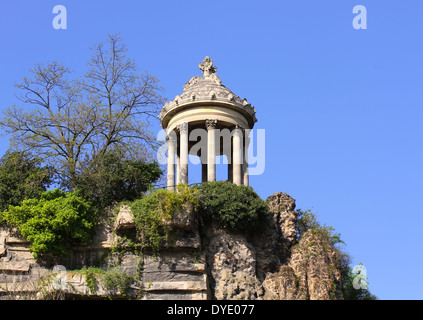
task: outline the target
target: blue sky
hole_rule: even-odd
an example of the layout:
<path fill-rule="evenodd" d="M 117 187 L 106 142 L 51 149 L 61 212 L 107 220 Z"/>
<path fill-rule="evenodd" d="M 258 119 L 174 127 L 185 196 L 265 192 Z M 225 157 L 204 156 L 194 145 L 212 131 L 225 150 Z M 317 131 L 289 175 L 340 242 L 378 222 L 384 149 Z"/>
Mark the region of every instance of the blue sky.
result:
<path fill-rule="evenodd" d="M 24 77 L 35 63 L 58 60 L 82 75 L 91 54 L 88 48 L 97 42 L 105 40 L 107 34 L 119 32 L 129 49 L 128 55 L 136 60 L 140 69 L 148 71 L 159 78 L 169 101 L 182 92 L 182 86 L 190 77 L 201 74 L 196 65 L 207 55 L 213 59 L 223 84 L 256 107 L 258 121 L 255 128 L 266 129 L 266 169 L 263 175 L 251 177 L 250 183 L 263 199 L 278 191 L 286 192 L 296 199 L 298 208 L 313 210 L 321 222 L 335 227 L 347 244 L 346 251 L 354 258 L 353 264 L 363 263 L 366 267 L 371 291 L 382 299 L 423 299 L 423 280 L 421 275 L 423 234 L 422 200 L 423 162 L 423 110 L 423 50 L 421 13 L 423 9 L 422 1 L 331 0 L 313 1 L 171 1 L 47 0 L 39 1 L 19 0 L 0 3 L 0 111 L 16 102 L 14 83 Z M 68 30 L 55 30 L 52 26 L 53 6 L 66 5 Z M 352 8 L 360 4 L 367 7 L 367 30 L 354 30 Z M 0 139 L 0 155 L 8 148 L 8 136 Z"/>

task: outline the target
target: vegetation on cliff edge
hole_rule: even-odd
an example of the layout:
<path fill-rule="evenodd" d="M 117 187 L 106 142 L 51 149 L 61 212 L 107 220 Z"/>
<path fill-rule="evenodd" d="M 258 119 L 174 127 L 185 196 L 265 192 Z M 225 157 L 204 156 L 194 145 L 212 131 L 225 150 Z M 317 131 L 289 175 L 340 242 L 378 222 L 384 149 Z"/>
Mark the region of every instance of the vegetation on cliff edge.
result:
<path fill-rule="evenodd" d="M 233 231 L 249 231 L 261 227 L 266 222 L 265 218 L 268 213 L 268 207 L 266 202 L 260 198 L 252 188 L 247 186 L 234 184 L 227 181 L 216 181 L 203 184 L 198 187 L 199 211 L 203 219 L 207 222 L 212 221 L 216 223 L 218 228 L 224 228 Z"/>
<path fill-rule="evenodd" d="M 378 298 L 367 289 L 368 282 L 367 278 L 360 275 L 360 271 L 355 272 L 351 266 L 351 258 L 343 249 L 341 246 L 346 244 L 341 238 L 340 233 L 335 232 L 334 228 L 325 224 L 323 225 L 318 221 L 316 216 L 309 210 L 304 211 L 300 209 L 298 212 L 298 219 L 296 224 L 297 232 L 297 243 L 308 230 L 311 230 L 325 240 L 331 246 L 336 250 L 338 268 L 341 272 L 342 292 L 345 300 L 374 300 Z M 354 288 L 354 280 L 357 284 L 357 276 L 366 284 L 366 288 Z"/>

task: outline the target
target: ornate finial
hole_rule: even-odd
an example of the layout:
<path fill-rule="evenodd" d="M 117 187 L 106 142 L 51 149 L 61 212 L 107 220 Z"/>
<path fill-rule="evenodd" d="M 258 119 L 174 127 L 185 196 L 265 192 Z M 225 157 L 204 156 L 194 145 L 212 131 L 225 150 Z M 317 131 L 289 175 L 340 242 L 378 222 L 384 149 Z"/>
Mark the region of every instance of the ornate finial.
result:
<path fill-rule="evenodd" d="M 201 70 L 202 70 L 204 79 L 205 78 L 208 78 L 209 76 L 217 71 L 217 67 L 215 66 L 213 66 L 213 61 L 210 57 L 206 56 L 203 61 L 203 62 L 198 65 L 200 69 Z"/>

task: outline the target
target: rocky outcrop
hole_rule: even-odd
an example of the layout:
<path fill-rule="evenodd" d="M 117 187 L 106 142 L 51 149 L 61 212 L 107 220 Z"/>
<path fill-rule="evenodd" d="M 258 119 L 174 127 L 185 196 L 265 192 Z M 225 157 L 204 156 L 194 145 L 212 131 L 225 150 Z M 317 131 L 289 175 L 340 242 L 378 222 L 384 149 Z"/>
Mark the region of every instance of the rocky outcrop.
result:
<path fill-rule="evenodd" d="M 271 196 L 267 199 L 270 211 L 273 216 L 273 219 L 277 229 L 278 233 L 280 232 L 285 249 L 287 249 L 295 243 L 297 234 L 296 225 L 298 213 L 295 209 L 295 201 L 292 197 L 285 193 L 278 192 Z"/>
<path fill-rule="evenodd" d="M 309 230 L 302 236 L 301 241 L 293 247 L 288 264 L 281 266 L 277 272 L 268 274 L 263 284 L 266 293 L 264 298 L 274 300 L 302 300 L 306 299 L 315 300 L 325 300 L 342 299 L 341 282 L 341 275 L 339 269 L 339 253 L 317 232 L 313 230 Z"/>
<path fill-rule="evenodd" d="M 209 283 L 209 297 L 215 299 L 264 299 L 269 300 L 342 299 L 341 284 L 341 276 L 339 271 L 338 252 L 317 232 L 310 230 L 304 234 L 298 244 L 296 225 L 298 213 L 295 209 L 295 200 L 285 193 L 278 192 L 267 199 L 271 213 L 266 228 L 249 235 L 230 234 L 224 231 L 216 232 L 209 231 L 205 234 L 208 241 L 204 244 L 207 264 Z"/>
<path fill-rule="evenodd" d="M 307 299 L 307 291 L 302 287 L 300 287 L 298 278 L 292 267 L 286 265 L 282 265 L 278 271 L 273 273 L 269 273 L 264 282 L 263 283 L 263 287 L 265 292 L 264 299 L 267 300 L 302 300 Z"/>
<path fill-rule="evenodd" d="M 302 237 L 298 245 L 293 248 L 290 260 L 289 265 L 293 270 L 298 280 L 301 293 L 307 292 L 307 298 L 314 300 L 342 299 L 341 284 L 341 275 L 339 269 L 339 254 L 335 249 L 320 233 L 313 230 L 308 230 Z"/>
<path fill-rule="evenodd" d="M 279 266 L 286 262 L 290 255 L 290 249 L 296 240 L 296 223 L 298 214 L 295 210 L 295 200 L 285 193 L 279 192 L 267 198 L 270 214 L 266 228 L 260 230 L 251 237 L 251 241 L 257 252 L 257 276 L 262 282 L 268 273 L 277 271 Z"/>
<path fill-rule="evenodd" d="M 171 222 L 172 232 L 169 242 L 164 245 L 158 256 L 146 252 L 140 255 L 125 249 L 118 257 L 109 255 L 117 242 L 124 240 L 125 236 L 134 232 L 135 226 L 130 208 L 123 205 L 112 226 L 99 225 L 94 240 L 88 245 L 74 248 L 67 258 L 55 262 L 64 266 L 69 272 L 66 286 L 62 288 L 66 298 L 101 296 L 111 296 L 122 297 L 122 292 L 110 292 L 102 283 L 104 275 L 97 274 L 96 291 L 83 273 L 71 272 L 69 270 L 92 266 L 97 266 L 105 271 L 112 262 L 125 274 L 137 278 L 137 282 L 132 283 L 128 291 L 131 298 L 146 299 L 214 299 L 241 300 L 268 299 L 278 300 L 325 299 L 342 299 L 338 252 L 317 232 L 309 229 L 298 242 L 296 226 L 298 213 L 295 209 L 295 200 L 285 193 L 278 192 L 267 199 L 271 213 L 265 227 L 246 234 L 232 233 L 218 228 L 213 225 L 203 225 L 197 220 L 198 214 L 189 206 L 175 214 Z M 3 230 L 0 234 L 0 297 L 20 296 L 33 293 L 35 298 L 40 298 L 39 284 L 52 277 L 51 268 L 37 263 L 28 250 L 29 244 L 25 239 L 20 239 Z"/>
<path fill-rule="evenodd" d="M 256 251 L 252 244 L 248 242 L 245 236 L 238 234 L 231 234 L 223 230 L 216 232 L 214 228 L 210 228 L 207 235 L 208 241 L 203 244 L 206 258 L 209 289 L 209 298 L 214 299 L 229 299 L 233 300 L 240 299 L 258 299 L 262 294 L 262 290 L 260 282 L 256 276 L 257 271 L 256 262 Z"/>
<path fill-rule="evenodd" d="M 116 218 L 114 228 L 114 232 L 118 234 L 123 234 L 130 233 L 135 230 L 135 225 L 134 218 L 131 212 L 131 208 L 127 205 L 121 205 L 120 209 Z"/>

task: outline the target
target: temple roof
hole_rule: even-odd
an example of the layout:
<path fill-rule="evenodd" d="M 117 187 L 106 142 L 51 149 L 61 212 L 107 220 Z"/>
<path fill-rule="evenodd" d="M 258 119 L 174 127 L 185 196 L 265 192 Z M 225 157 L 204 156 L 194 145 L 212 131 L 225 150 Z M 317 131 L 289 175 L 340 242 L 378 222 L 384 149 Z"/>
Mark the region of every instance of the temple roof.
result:
<path fill-rule="evenodd" d="M 216 73 L 217 69 L 213 64 L 213 60 L 206 56 L 203 62 L 198 65 L 204 76 L 193 76 L 183 87 L 183 93 L 177 96 L 172 100 L 164 104 L 159 116 L 159 118 L 162 122 L 162 126 L 166 127 L 169 118 L 180 109 L 185 109 L 192 105 L 192 106 L 201 105 L 223 105 L 236 110 L 244 114 L 253 125 L 257 120 L 255 116 L 255 109 L 246 99 L 242 99 L 234 94 L 233 92 L 223 85 L 221 80 Z"/>

